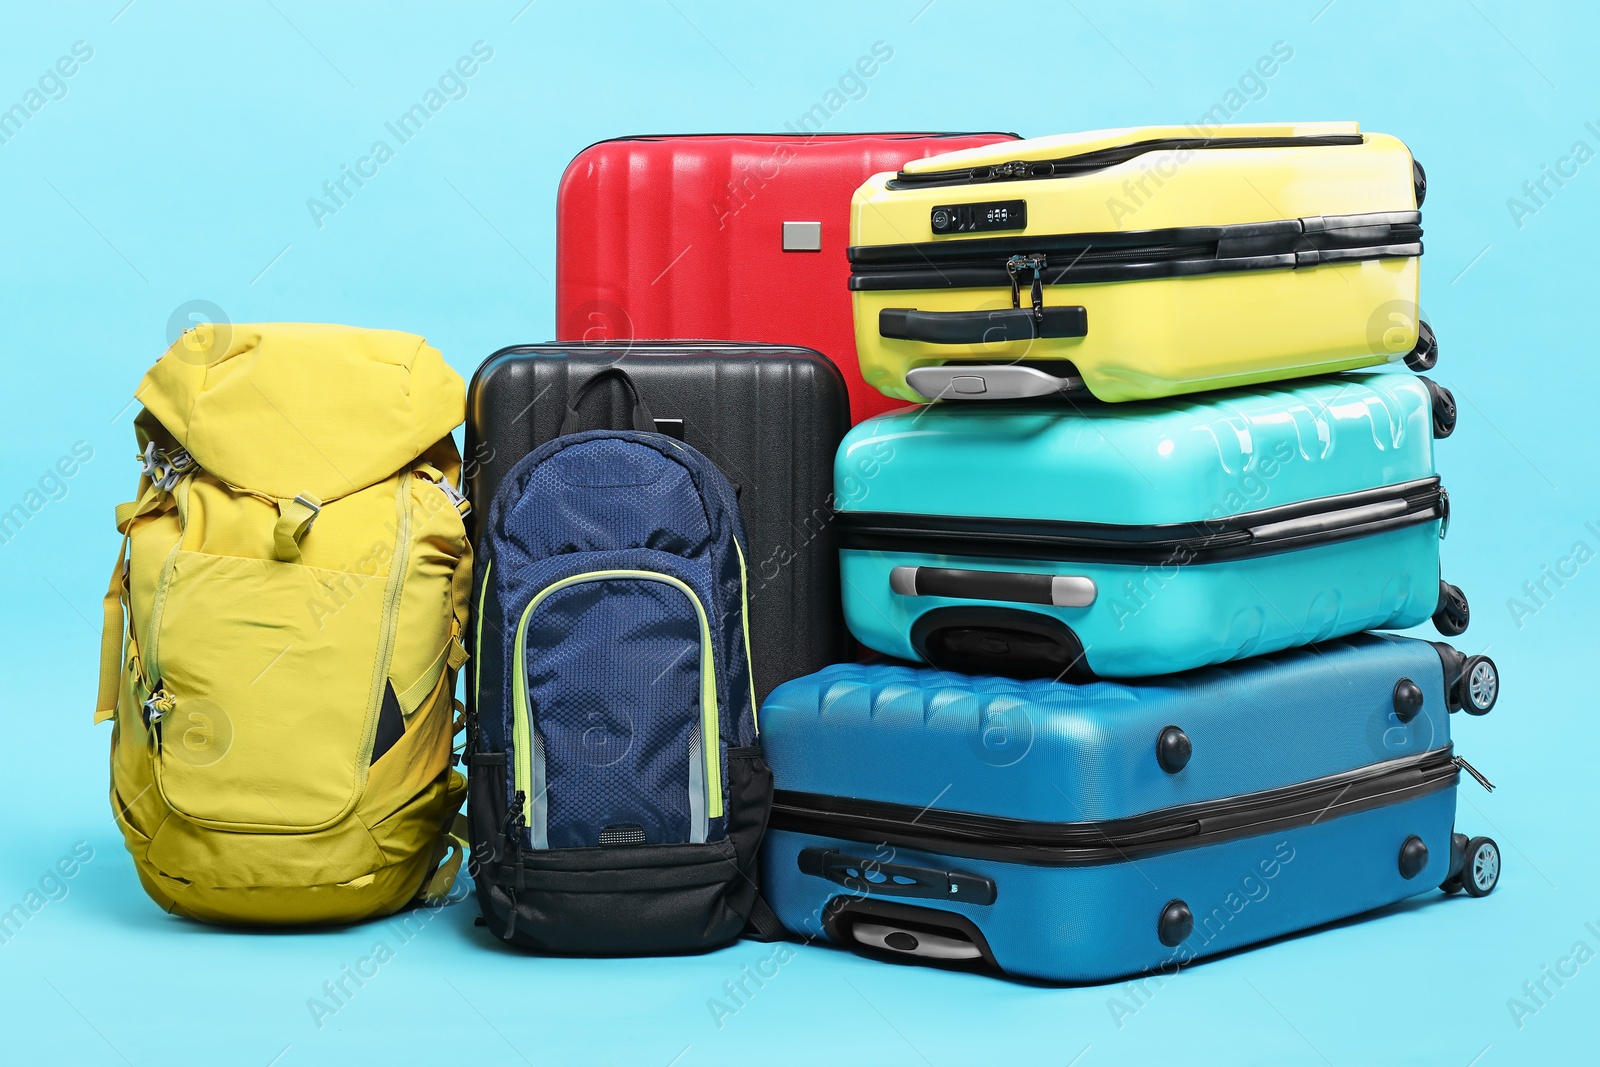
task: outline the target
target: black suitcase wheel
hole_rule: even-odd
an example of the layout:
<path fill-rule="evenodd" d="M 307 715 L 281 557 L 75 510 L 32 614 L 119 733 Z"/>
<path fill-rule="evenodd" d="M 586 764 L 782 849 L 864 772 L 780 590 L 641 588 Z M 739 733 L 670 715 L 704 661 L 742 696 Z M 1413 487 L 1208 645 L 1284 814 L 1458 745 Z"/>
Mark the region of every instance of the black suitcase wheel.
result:
<path fill-rule="evenodd" d="M 1427 180 L 1425 171 L 1421 163 L 1413 159 L 1413 180 L 1416 206 L 1420 208 L 1424 202 L 1427 190 Z"/>
<path fill-rule="evenodd" d="M 1438 358 L 1438 347 L 1436 337 L 1430 325 L 1425 321 L 1418 321 L 1418 339 L 1411 353 L 1405 357 L 1405 363 L 1412 370 L 1422 372 L 1430 370 L 1436 365 Z"/>
<path fill-rule="evenodd" d="M 1450 874 L 1438 888 L 1447 895 L 1459 893 L 1463 890 L 1462 874 L 1466 860 L 1466 849 L 1470 839 L 1464 834 L 1452 832 L 1450 847 Z"/>
<path fill-rule="evenodd" d="M 1475 837 L 1468 843 L 1464 867 L 1459 877 L 1467 894 L 1472 897 L 1482 897 L 1488 895 L 1497 886 L 1500 870 L 1500 853 L 1496 842 L 1487 837 Z"/>
<path fill-rule="evenodd" d="M 1475 655 L 1467 657 L 1456 683 L 1458 690 L 1458 701 L 1463 710 L 1472 715 L 1483 715 L 1490 711 L 1497 701 L 1499 681 L 1497 667 L 1488 656 Z"/>
<path fill-rule="evenodd" d="M 1451 390 L 1424 376 L 1418 376 L 1430 393 L 1433 437 L 1438 440 L 1449 437 L 1456 427 L 1458 411 L 1456 402 Z"/>
<path fill-rule="evenodd" d="M 1468 627 L 1470 618 L 1469 606 L 1464 593 L 1456 586 L 1441 580 L 1438 606 L 1431 619 L 1441 634 L 1448 637 L 1460 636 Z"/>

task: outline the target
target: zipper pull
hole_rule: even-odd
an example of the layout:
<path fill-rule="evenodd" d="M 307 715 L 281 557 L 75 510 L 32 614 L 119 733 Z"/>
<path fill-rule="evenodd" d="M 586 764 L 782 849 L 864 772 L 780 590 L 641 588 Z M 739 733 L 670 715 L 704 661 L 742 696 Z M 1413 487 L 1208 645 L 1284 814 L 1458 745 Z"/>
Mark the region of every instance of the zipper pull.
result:
<path fill-rule="evenodd" d="M 1455 755 L 1452 760 L 1459 769 L 1464 770 L 1469 774 L 1488 792 L 1492 793 L 1495 788 L 1492 782 L 1463 758 Z"/>
<path fill-rule="evenodd" d="M 1014 308 L 1021 308 L 1021 284 L 1020 275 L 1024 270 L 1032 272 L 1031 287 L 1031 302 L 1034 318 L 1041 322 L 1043 318 L 1042 271 L 1047 265 L 1047 257 L 1043 254 L 1014 255 L 1007 260 L 1006 267 L 1011 283 L 1013 303 Z"/>
<path fill-rule="evenodd" d="M 521 822 L 526 799 L 525 793 L 519 790 L 514 795 L 512 803 L 508 809 L 502 828 L 503 833 L 509 839 L 513 837 L 513 826 Z"/>
<path fill-rule="evenodd" d="M 1447 490 L 1441 487 L 1439 491 L 1439 496 L 1441 515 L 1441 525 L 1439 535 L 1441 541 L 1445 538 L 1449 528 L 1451 515 L 1450 498 Z"/>

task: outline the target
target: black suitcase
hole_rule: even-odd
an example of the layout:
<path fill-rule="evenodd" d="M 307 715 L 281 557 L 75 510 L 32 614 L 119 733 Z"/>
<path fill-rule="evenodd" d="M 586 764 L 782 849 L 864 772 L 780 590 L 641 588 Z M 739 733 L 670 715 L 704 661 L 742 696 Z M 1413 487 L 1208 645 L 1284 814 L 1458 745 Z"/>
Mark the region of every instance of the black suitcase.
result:
<path fill-rule="evenodd" d="M 475 541 L 500 480 L 532 449 L 558 435 L 568 404 L 580 386 L 601 369 L 619 365 L 635 383 L 659 430 L 687 443 L 714 461 L 736 486 L 750 545 L 748 616 L 758 702 L 782 682 L 851 658 L 851 645 L 842 614 L 837 542 L 831 522 L 834 454 L 850 423 L 846 386 L 840 372 L 820 353 L 803 347 L 702 341 L 520 344 L 497 351 L 476 371 L 469 390 L 464 470 L 472 511 L 467 523 Z M 588 425 L 631 426 L 631 405 L 621 382 L 598 381 L 580 406 Z"/>

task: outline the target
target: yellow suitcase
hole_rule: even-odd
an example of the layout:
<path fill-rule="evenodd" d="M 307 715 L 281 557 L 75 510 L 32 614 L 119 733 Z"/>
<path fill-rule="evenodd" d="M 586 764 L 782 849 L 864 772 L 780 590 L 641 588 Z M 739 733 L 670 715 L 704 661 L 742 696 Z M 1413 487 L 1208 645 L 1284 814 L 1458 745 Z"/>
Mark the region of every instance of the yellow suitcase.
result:
<path fill-rule="evenodd" d="M 1151 126 L 1007 142 L 909 162 L 901 172 L 875 175 L 853 196 L 850 259 L 858 353 L 867 382 L 901 399 L 1007 399 L 1087 391 L 1103 401 L 1129 401 L 1364 367 L 1404 359 L 1414 370 L 1430 369 L 1438 355 L 1433 333 L 1417 314 L 1424 174 L 1400 139 L 1361 131 L 1352 121 L 1195 127 Z"/>

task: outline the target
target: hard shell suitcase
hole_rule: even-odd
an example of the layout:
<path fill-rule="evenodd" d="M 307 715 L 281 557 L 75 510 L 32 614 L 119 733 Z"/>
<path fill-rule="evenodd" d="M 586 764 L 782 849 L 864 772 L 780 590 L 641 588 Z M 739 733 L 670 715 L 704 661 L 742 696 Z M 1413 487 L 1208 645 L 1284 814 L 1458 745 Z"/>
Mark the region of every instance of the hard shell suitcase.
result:
<path fill-rule="evenodd" d="M 473 511 L 468 520 L 476 541 L 494 494 L 505 474 L 524 456 L 559 433 L 569 400 L 582 384 L 607 367 L 622 367 L 640 392 L 658 428 L 707 455 L 735 485 L 749 537 L 749 618 L 758 700 L 779 682 L 851 657 L 839 596 L 837 543 L 830 523 L 831 463 L 849 420 L 844 382 L 832 364 L 813 350 L 789 346 L 705 342 L 648 344 L 619 342 L 575 345 L 558 343 L 512 346 L 490 356 L 474 376 L 468 395 L 466 483 Z M 599 383 L 582 405 L 604 425 L 626 425 L 628 395 L 615 382 Z"/>
<path fill-rule="evenodd" d="M 628 137 L 604 141 L 585 149 L 570 163 L 560 184 L 557 223 L 557 335 L 566 340 L 701 338 L 805 345 L 822 352 L 838 365 L 849 383 L 850 407 L 856 421 L 899 405 L 861 382 L 847 289 L 849 265 L 845 255 L 850 195 L 868 176 L 925 156 L 1017 139 L 1006 133 L 795 134 Z"/>
<path fill-rule="evenodd" d="M 1499 853 L 1492 840 L 1453 833 L 1459 768 L 1489 783 L 1452 753 L 1450 711 L 1492 707 L 1498 682 L 1492 662 L 1434 644 L 1385 635 L 1361 635 L 1236 664 L 1130 683 L 1023 682 L 885 665 L 840 665 L 778 688 L 761 708 L 763 743 L 779 789 L 762 856 L 763 891 L 784 926 L 804 939 L 822 939 L 875 954 L 985 966 L 1011 975 L 1062 981 L 1096 981 L 1157 969 L 1169 975 L 1192 960 L 1366 911 L 1437 887 L 1483 895 L 1498 879 Z"/>
<path fill-rule="evenodd" d="M 878 651 L 955 670 L 1028 676 L 1147 676 L 1230 660 L 1374 628 L 1406 628 L 1432 618 L 1446 636 L 1461 633 L 1468 620 L 1465 597 L 1440 578 L 1440 543 L 1448 518 L 1448 497 L 1434 472 L 1433 436 L 1453 428 L 1454 404 L 1446 390 L 1414 375 L 1377 373 L 1322 378 L 1276 390 L 1240 389 L 1197 398 L 1123 405 L 949 404 L 882 416 L 853 428 L 839 451 L 835 475 L 846 618 L 857 639 Z"/>
<path fill-rule="evenodd" d="M 1206 131 L 1172 125 L 1109 130 L 1004 143 L 916 161 L 868 180 L 853 198 L 849 252 L 858 350 L 866 382 L 900 399 L 998 399 L 1086 390 L 1104 401 L 1127 401 L 1369 366 L 1402 359 L 1424 371 L 1437 359 L 1433 334 L 1418 318 L 1418 265 L 1425 178 L 1404 144 L 1392 136 L 1361 132 L 1354 122 L 1218 126 Z"/>

